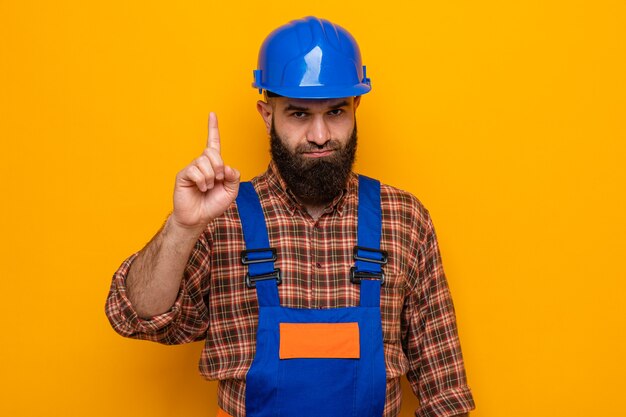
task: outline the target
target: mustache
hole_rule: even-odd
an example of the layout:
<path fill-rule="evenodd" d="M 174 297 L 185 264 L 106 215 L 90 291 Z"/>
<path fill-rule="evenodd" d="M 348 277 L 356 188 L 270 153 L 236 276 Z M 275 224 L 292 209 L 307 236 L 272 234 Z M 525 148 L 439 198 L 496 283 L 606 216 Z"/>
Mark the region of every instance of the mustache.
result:
<path fill-rule="evenodd" d="M 304 141 L 294 147 L 293 152 L 287 148 L 284 141 L 277 133 L 273 124 L 270 133 L 270 150 L 272 158 L 276 165 L 287 186 L 297 198 L 306 203 L 327 204 L 340 194 L 345 187 L 350 174 L 355 157 L 357 142 L 356 121 L 352 133 L 347 140 L 338 140 L 332 137 L 327 141 L 319 145 L 314 142 Z M 322 151 L 333 150 L 333 154 L 320 158 L 307 158 L 303 153 L 309 151 Z"/>
<path fill-rule="evenodd" d="M 319 145 L 315 143 L 311 143 L 309 142 L 298 145 L 295 150 L 296 153 L 305 153 L 313 151 L 335 151 L 341 149 L 341 144 L 338 140 L 332 139 L 323 144 Z"/>

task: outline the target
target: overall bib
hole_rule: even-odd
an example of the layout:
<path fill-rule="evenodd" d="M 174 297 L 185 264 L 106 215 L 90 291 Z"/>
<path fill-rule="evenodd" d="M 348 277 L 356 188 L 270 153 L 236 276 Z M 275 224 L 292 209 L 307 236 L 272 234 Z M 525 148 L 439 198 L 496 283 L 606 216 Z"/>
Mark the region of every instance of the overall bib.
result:
<path fill-rule="evenodd" d="M 277 258 L 276 250 L 270 247 L 264 215 L 257 195 L 251 183 L 241 183 L 237 201 L 246 247 L 242 254 L 242 263 L 248 266 L 247 287 L 256 289 L 259 309 L 256 355 L 246 377 L 246 417 L 381 417 L 385 403 L 386 378 L 380 305 L 380 290 L 385 278 L 381 266 L 387 262 L 387 254 L 380 250 L 381 223 L 380 184 L 374 180 L 360 175 L 359 185 L 357 245 L 354 249 L 355 266 L 345 274 L 355 284 L 360 284 L 360 305 L 356 307 L 325 309 L 300 309 L 281 307 L 279 299 L 278 286 L 282 279 L 280 271 L 273 266 Z"/>

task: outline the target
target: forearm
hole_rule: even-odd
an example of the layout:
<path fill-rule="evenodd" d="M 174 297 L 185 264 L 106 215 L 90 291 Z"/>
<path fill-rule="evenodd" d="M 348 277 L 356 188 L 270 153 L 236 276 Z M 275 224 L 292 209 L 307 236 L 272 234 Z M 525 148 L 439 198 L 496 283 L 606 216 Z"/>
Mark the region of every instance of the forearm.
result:
<path fill-rule="evenodd" d="M 187 228 L 177 225 L 170 216 L 164 226 L 146 246 L 139 253 L 132 265 L 128 274 L 126 283 L 128 297 L 138 315 L 143 318 L 148 318 L 168 311 L 175 302 L 186 265 L 191 252 L 203 229 L 199 228 Z"/>

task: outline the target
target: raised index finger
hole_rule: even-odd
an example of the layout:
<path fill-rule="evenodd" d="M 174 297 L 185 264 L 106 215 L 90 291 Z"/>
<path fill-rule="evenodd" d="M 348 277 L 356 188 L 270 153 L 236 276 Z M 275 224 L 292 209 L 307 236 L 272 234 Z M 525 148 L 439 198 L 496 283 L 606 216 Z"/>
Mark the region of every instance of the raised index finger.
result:
<path fill-rule="evenodd" d="M 214 112 L 210 112 L 208 126 L 208 132 L 207 147 L 216 150 L 217 152 L 221 152 L 220 137 L 217 118 L 216 114 Z"/>

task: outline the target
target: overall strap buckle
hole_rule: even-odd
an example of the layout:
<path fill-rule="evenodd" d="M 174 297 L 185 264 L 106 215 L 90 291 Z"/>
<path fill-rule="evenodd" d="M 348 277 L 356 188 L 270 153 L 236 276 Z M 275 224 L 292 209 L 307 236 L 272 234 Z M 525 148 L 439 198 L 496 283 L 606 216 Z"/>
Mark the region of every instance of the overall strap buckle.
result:
<path fill-rule="evenodd" d="M 275 268 L 273 272 L 266 274 L 251 276 L 249 272 L 245 275 L 245 281 L 247 288 L 251 289 L 256 287 L 256 281 L 276 280 L 276 284 L 278 285 L 282 283 L 281 272 L 279 268 Z"/>
<path fill-rule="evenodd" d="M 258 264 L 268 263 L 273 270 L 269 273 L 255 273 L 253 276 L 248 271 L 245 277 L 245 281 L 247 288 L 256 288 L 256 281 L 276 280 L 277 285 L 282 283 L 281 273 L 279 268 L 273 268 L 273 262 L 277 260 L 277 253 L 275 248 L 263 248 L 259 249 L 255 249 L 243 250 L 240 255 L 241 263 L 244 265 L 251 265 L 250 269 L 257 269 L 257 271 L 255 272 L 261 272 L 258 269 L 267 269 Z M 254 265 L 260 268 L 254 268 Z"/>
<path fill-rule="evenodd" d="M 350 274 L 350 279 L 351 283 L 356 284 L 360 284 L 362 280 L 380 280 L 382 286 L 385 282 L 385 275 L 383 271 L 379 273 L 373 272 L 357 271 L 355 267 L 351 267 Z"/>
<path fill-rule="evenodd" d="M 356 245 L 353 250 L 353 258 L 358 266 L 360 262 L 364 262 L 374 264 L 372 267 L 374 271 L 357 270 L 356 266 L 351 268 L 350 273 L 350 281 L 355 284 L 360 284 L 361 280 L 380 280 L 382 286 L 385 281 L 385 274 L 381 267 L 383 265 L 387 264 L 388 260 L 388 251 Z"/>
<path fill-rule="evenodd" d="M 388 258 L 388 252 L 383 250 L 361 246 L 356 245 L 353 249 L 353 258 L 355 261 L 358 260 L 383 265 L 387 264 Z M 378 257 L 368 257 L 366 252 L 378 254 Z"/>
<path fill-rule="evenodd" d="M 241 263 L 244 265 L 256 264 L 266 262 L 273 262 L 277 260 L 277 252 L 275 248 L 262 248 L 260 249 L 250 249 L 241 251 L 240 255 L 241 257 Z M 266 253 L 272 256 L 263 257 L 262 255 Z M 254 254 L 251 256 L 249 255 Z"/>

